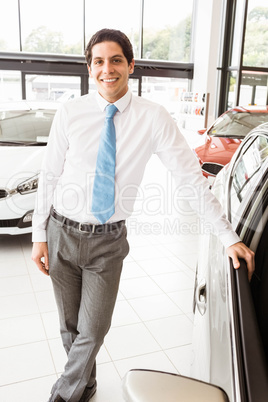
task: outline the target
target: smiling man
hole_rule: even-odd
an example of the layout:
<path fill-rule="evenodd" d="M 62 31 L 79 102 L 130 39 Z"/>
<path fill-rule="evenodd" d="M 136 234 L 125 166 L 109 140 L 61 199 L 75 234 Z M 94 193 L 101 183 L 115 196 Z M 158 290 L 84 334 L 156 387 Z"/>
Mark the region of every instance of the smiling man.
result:
<path fill-rule="evenodd" d="M 133 51 L 129 39 L 121 31 L 104 29 L 96 33 L 91 39 L 85 52 L 89 73 L 97 85 L 97 92 L 63 104 L 54 119 L 40 177 L 33 223 L 33 245 L 32 258 L 40 270 L 51 277 L 59 314 L 61 336 L 68 358 L 64 371 L 52 389 L 49 402 L 85 402 L 90 400 L 96 391 L 96 357 L 110 326 L 118 290 L 123 261 L 129 250 L 126 234 L 125 220 L 131 215 L 138 190 L 147 163 L 152 154 L 156 154 L 173 174 L 177 188 L 187 198 L 189 186 L 199 191 L 205 207 L 201 216 L 215 229 L 237 268 L 239 266 L 238 257 L 246 258 L 250 277 L 254 269 L 254 255 L 240 240 L 225 217 L 220 205 L 210 192 L 206 179 L 202 176 L 199 165 L 170 115 L 162 106 L 131 94 L 128 87 L 128 79 L 134 68 Z M 193 209 L 200 212 L 198 199 L 188 201 Z"/>
<path fill-rule="evenodd" d="M 128 60 L 125 56 L 121 47 L 118 43 L 107 41 L 94 45 L 92 59 L 89 63 L 88 67 L 89 73 L 96 83 L 99 94 L 110 103 L 113 103 L 124 96 L 128 90 L 128 82 L 129 74 L 132 74 L 134 70 L 134 62 L 133 58 Z"/>

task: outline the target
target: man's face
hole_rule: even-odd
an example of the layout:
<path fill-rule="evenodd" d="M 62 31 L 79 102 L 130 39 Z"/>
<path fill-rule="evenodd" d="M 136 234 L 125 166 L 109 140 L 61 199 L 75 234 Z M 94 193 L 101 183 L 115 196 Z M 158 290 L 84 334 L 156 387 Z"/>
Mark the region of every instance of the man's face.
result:
<path fill-rule="evenodd" d="M 98 91 L 102 97 L 106 99 L 108 102 L 113 103 L 125 95 L 128 89 L 128 80 L 129 74 L 133 73 L 134 69 L 134 59 L 129 65 L 121 47 L 118 43 L 110 41 L 106 41 L 97 44 L 92 47 L 92 61 L 90 67 L 88 67 L 89 73 L 96 83 Z"/>

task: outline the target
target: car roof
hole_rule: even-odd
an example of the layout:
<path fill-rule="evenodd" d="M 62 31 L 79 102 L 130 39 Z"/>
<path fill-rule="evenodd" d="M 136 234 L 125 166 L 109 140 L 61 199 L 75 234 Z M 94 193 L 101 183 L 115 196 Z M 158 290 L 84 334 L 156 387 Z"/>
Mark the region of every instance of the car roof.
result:
<path fill-rule="evenodd" d="M 268 106 L 237 106 L 235 107 L 230 109 L 225 113 L 235 111 L 237 112 L 258 113 L 268 113 Z"/>
<path fill-rule="evenodd" d="M 23 100 L 21 101 L 12 101 L 0 102 L 0 111 L 10 111 L 23 110 L 27 111 L 34 110 L 57 110 L 60 105 L 60 103 L 52 101 L 29 101 Z"/>

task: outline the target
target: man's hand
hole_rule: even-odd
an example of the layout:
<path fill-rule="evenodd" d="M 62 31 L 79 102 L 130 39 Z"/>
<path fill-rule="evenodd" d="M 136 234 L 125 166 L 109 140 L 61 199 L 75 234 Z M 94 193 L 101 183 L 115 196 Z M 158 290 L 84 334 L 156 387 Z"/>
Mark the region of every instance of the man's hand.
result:
<path fill-rule="evenodd" d="M 254 256 L 255 256 L 254 252 L 247 247 L 244 243 L 240 242 L 239 242 L 227 248 L 227 255 L 232 259 L 233 263 L 235 269 L 238 269 L 240 267 L 240 263 L 238 259 L 241 258 L 245 260 L 247 265 L 249 282 L 250 281 L 254 272 L 255 268 Z"/>
<path fill-rule="evenodd" d="M 48 253 L 48 249 L 47 242 L 37 242 L 33 243 L 32 255 L 32 259 L 35 263 L 41 272 L 48 276 L 49 274 L 49 268 Z"/>

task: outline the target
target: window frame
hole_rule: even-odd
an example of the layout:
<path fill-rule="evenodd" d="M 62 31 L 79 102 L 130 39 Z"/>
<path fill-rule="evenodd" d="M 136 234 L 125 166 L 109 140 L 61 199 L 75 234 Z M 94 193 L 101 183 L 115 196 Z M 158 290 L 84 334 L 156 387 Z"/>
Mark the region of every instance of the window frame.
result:
<path fill-rule="evenodd" d="M 225 0 L 224 7 L 223 35 L 219 65 L 217 68 L 218 72 L 218 80 L 219 84 L 217 112 L 215 113 L 219 116 L 228 109 L 229 76 L 232 72 L 236 72 L 237 76 L 235 96 L 233 107 L 240 105 L 240 91 L 242 83 L 242 74 L 248 72 L 261 72 L 268 73 L 268 68 L 264 67 L 243 66 L 243 59 L 246 29 L 248 10 L 248 0 L 240 0 L 245 2 L 243 3 L 242 22 L 241 36 L 235 39 L 239 42 L 238 62 L 236 66 L 231 64 L 232 56 L 232 48 L 235 23 L 235 18 L 238 0 Z M 254 92 L 252 92 L 251 103 L 254 103 Z M 266 104 L 268 104 L 268 86 L 267 89 L 267 95 Z"/>
<path fill-rule="evenodd" d="M 83 56 L 46 55 L 42 55 L 31 53 L 18 53 L 0 52 L 0 70 L 15 70 L 21 72 L 22 99 L 26 99 L 26 85 L 25 78 L 26 74 L 66 75 L 75 76 L 80 76 L 81 80 L 81 95 L 88 94 L 88 82 L 89 78 L 86 61 Z M 183 63 L 143 60 L 135 60 L 135 65 L 134 72 L 131 76 L 131 78 L 141 80 L 142 76 L 153 77 L 159 77 L 180 78 L 192 80 L 194 67 L 193 63 Z M 139 88 L 139 97 L 141 94 L 141 82 Z"/>

